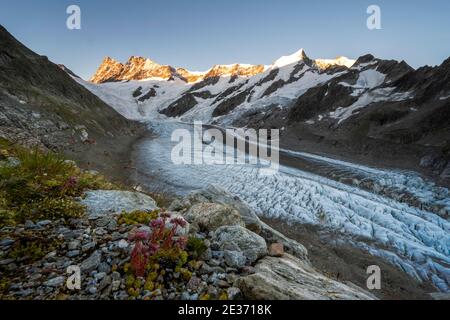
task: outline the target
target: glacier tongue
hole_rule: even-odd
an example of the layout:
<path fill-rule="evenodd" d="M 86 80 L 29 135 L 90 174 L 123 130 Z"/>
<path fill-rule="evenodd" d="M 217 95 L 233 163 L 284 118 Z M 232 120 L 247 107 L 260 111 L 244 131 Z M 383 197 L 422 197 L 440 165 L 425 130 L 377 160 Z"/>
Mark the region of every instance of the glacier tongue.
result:
<path fill-rule="evenodd" d="M 317 225 L 325 229 L 337 231 L 343 235 L 342 241 L 362 248 L 372 254 L 384 258 L 417 279 L 432 281 L 442 291 L 450 291 L 450 222 L 429 211 L 423 210 L 393 199 L 388 196 L 370 192 L 313 174 L 296 169 L 282 166 L 279 172 L 273 175 L 261 176 L 257 167 L 249 165 L 175 165 L 170 161 L 170 151 L 173 144 L 170 140 L 170 134 L 174 128 L 181 125 L 174 122 L 165 122 L 161 124 L 153 123 L 154 128 L 160 133 L 159 138 L 146 141 L 141 145 L 138 167 L 141 172 L 155 176 L 161 186 L 165 186 L 174 192 L 182 193 L 214 183 L 239 196 L 249 203 L 260 215 L 295 222 Z M 407 173 L 384 171 L 380 170 L 382 179 L 390 178 L 400 185 L 411 178 Z M 424 194 L 434 191 L 416 181 L 416 192 L 420 195 L 420 187 L 425 188 Z M 354 170 L 364 173 L 365 166 L 357 166 Z M 375 169 L 367 168 L 368 173 L 373 173 Z M 352 170 L 351 165 L 347 164 L 347 170 Z"/>

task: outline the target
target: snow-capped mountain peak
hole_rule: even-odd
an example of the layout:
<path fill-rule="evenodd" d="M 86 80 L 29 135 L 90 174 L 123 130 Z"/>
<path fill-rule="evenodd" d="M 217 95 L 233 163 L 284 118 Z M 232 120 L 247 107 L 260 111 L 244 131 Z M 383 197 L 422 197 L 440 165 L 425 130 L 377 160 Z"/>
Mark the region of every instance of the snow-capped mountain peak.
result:
<path fill-rule="evenodd" d="M 303 48 L 290 55 L 284 56 L 283 56 L 277 59 L 272 65 L 274 67 L 280 68 L 289 65 L 294 64 L 300 61 L 304 61 L 309 60 Z"/>
<path fill-rule="evenodd" d="M 347 58 L 348 57 L 340 56 L 334 59 L 317 59 L 314 61 L 316 65 L 319 69 L 326 69 L 330 67 L 339 66 L 344 66 L 348 68 L 350 68 L 355 64 L 356 60 Z"/>

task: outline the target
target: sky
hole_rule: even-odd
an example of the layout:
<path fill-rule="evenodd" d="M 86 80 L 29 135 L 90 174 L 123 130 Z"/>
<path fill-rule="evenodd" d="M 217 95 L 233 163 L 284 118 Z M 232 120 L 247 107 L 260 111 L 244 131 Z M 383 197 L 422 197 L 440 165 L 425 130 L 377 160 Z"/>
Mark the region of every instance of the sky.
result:
<path fill-rule="evenodd" d="M 275 0 L 129 0 L 125 1 L 115 0 L 0 0 L 0 23 L 19 40 L 35 52 L 47 56 L 54 62 L 63 64 L 85 79 L 91 77 L 106 55 L 124 63 L 132 55 L 147 57 L 157 62 L 196 71 L 206 70 L 215 64 L 245 63 L 258 64 L 270 64 L 280 56 L 290 54 L 303 47 L 310 58 L 332 58 L 342 55 L 353 59 L 369 52 L 378 58 L 404 60 L 414 67 L 426 65 L 437 65 L 450 56 L 450 1 L 446 0 L 340 0 Z M 66 26 L 67 15 L 66 10 L 69 5 L 78 5 L 81 10 L 81 30 L 69 30 Z M 374 3 L 381 8 L 381 29 L 369 30 L 366 23 L 368 17 L 367 8 Z"/>

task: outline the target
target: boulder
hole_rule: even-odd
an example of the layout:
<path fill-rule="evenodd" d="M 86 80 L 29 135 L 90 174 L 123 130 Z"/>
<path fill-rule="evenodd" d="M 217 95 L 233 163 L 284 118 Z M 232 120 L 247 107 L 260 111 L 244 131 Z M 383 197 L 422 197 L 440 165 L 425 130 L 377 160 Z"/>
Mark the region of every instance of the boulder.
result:
<path fill-rule="evenodd" d="M 236 225 L 245 226 L 245 225 L 238 211 L 229 206 L 224 205 L 216 203 L 205 203 L 201 202 L 193 205 L 184 215 L 186 219 L 192 226 L 193 230 L 200 229 L 200 230 L 213 231 L 222 226 L 231 225 Z"/>
<path fill-rule="evenodd" d="M 206 188 L 201 190 L 194 191 L 188 195 L 187 200 L 192 205 L 196 203 L 207 202 L 222 204 L 231 207 L 237 211 L 238 211 L 247 228 L 257 233 L 261 231 L 260 221 L 254 210 L 245 202 L 237 196 L 233 195 L 227 191 L 215 185 L 210 185 Z"/>
<path fill-rule="evenodd" d="M 126 212 L 130 212 L 138 210 L 154 210 L 158 208 L 155 201 L 150 196 L 137 192 L 113 190 L 93 190 L 91 191 L 87 191 L 84 199 L 80 199 L 80 203 L 86 206 L 88 215 L 90 219 L 95 219 L 110 214 L 120 213 L 124 211 Z"/>
<path fill-rule="evenodd" d="M 260 260 L 255 267 L 255 273 L 244 277 L 238 278 L 235 284 L 242 292 L 245 299 L 266 300 L 369 300 L 376 299 L 373 295 L 355 286 L 348 286 L 328 278 L 317 272 L 310 266 L 299 259 L 286 253 L 282 258 L 270 257 L 268 256 Z"/>
<path fill-rule="evenodd" d="M 221 250 L 240 251 L 246 258 L 247 264 L 252 264 L 258 259 L 265 256 L 267 253 L 267 248 L 266 241 L 262 237 L 251 231 L 239 225 L 232 226 L 224 226 L 219 228 L 213 233 L 212 240 Z"/>
<path fill-rule="evenodd" d="M 197 203 L 208 202 L 223 204 L 233 208 L 238 211 L 245 224 L 246 228 L 260 235 L 269 242 L 279 242 L 283 244 L 285 251 L 303 260 L 307 260 L 307 249 L 302 245 L 294 240 L 290 239 L 260 220 L 255 212 L 246 202 L 226 191 L 215 185 L 209 185 L 208 187 L 202 190 L 198 190 L 191 193 L 181 202 L 175 204 L 179 206 L 182 202 L 184 207 L 193 205 Z"/>

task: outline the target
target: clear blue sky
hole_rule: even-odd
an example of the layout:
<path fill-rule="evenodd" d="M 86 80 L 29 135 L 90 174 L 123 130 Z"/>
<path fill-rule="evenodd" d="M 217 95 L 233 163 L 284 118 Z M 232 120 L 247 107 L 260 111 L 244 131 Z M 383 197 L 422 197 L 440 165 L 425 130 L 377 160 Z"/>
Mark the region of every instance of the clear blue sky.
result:
<path fill-rule="evenodd" d="M 450 1 L 446 0 L 394 0 L 346 0 L 276 0 L 130 0 L 126 1 L 112 0 L 39 0 L 0 0 L 0 22 L 16 37 L 33 50 L 49 57 L 52 61 L 64 64 L 84 78 L 89 78 L 106 55 L 125 62 L 131 54 L 148 57 L 160 63 L 186 67 L 192 70 L 204 70 L 217 63 L 255 63 L 269 64 L 279 56 L 289 54 L 303 47 L 311 58 L 332 58 L 339 55 L 355 58 L 366 53 L 371 53 L 378 57 L 405 60 L 414 67 L 439 64 L 450 55 Z M 66 29 L 66 7 L 71 4 L 80 5 L 82 12 L 82 30 L 71 30 Z M 371 3 L 381 6 L 382 30 L 368 30 L 366 26 L 367 8 Z"/>

